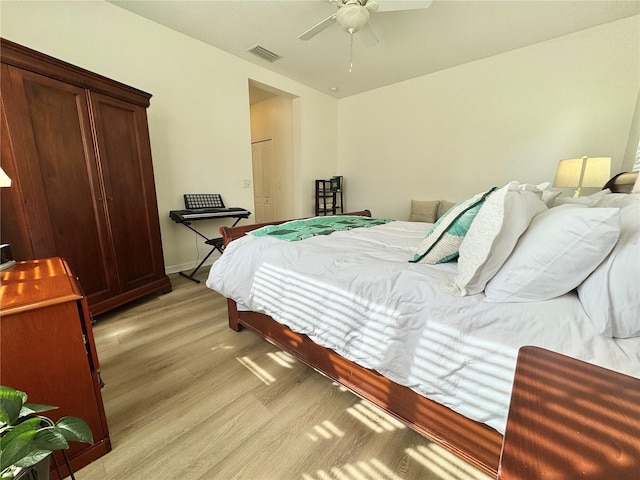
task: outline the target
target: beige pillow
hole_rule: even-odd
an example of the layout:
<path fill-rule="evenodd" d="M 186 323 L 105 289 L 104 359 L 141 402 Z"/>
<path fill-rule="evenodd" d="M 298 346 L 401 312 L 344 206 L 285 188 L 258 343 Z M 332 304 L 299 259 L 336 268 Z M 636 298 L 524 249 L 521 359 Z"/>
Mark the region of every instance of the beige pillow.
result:
<path fill-rule="evenodd" d="M 438 219 L 445 213 L 453 207 L 456 203 L 454 202 L 450 202 L 445 200 L 441 200 L 438 209 L 436 217 Z"/>
<path fill-rule="evenodd" d="M 414 222 L 434 223 L 436 220 L 436 215 L 441 202 L 438 200 L 428 201 L 411 200 L 411 209 L 409 221 Z"/>

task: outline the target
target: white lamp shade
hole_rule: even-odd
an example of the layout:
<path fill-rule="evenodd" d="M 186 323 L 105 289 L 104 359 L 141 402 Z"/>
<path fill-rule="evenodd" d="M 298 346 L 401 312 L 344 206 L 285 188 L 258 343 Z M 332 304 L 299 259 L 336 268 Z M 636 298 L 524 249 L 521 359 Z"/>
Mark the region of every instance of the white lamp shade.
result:
<path fill-rule="evenodd" d="M 568 187 L 572 188 L 589 187 L 602 187 L 610 177 L 610 169 L 611 159 L 607 157 L 581 157 L 583 158 L 562 160 L 559 162 L 553 185 L 555 187 Z"/>
<path fill-rule="evenodd" d="M 12 182 L 11 180 L 1 167 L 0 168 L 0 187 L 10 187 Z"/>

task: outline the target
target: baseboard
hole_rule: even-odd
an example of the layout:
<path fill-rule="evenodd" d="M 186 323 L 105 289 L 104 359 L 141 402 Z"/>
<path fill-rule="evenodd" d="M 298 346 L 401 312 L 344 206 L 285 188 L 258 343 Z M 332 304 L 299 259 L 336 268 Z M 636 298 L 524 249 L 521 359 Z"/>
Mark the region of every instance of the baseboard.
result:
<path fill-rule="evenodd" d="M 181 272 L 190 273 L 196 268 L 197 264 L 198 263 L 191 262 L 187 263 L 179 264 L 177 265 L 165 266 L 165 270 L 167 274 L 177 273 Z M 208 271 L 217 258 L 213 258 L 204 263 L 198 272 L 199 275 L 203 271 Z"/>

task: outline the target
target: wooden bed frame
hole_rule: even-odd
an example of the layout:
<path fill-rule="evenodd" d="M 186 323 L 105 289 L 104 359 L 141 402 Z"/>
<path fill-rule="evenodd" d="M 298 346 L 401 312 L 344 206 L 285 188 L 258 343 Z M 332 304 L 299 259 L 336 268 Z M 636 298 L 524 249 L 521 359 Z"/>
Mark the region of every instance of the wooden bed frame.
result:
<path fill-rule="evenodd" d="M 469 419 L 442 405 L 428 399 L 406 387 L 392 381 L 374 371 L 362 367 L 350 361 L 331 350 L 317 345 L 305 335 L 298 334 L 264 314 L 238 310 L 235 300 L 227 299 L 229 322 L 230 329 L 238 331 L 244 327 L 253 331 L 277 347 L 333 380 L 338 382 L 359 396 L 373 403 L 423 436 L 443 447 L 490 475 L 497 477 L 503 436 L 491 427 Z M 636 173 L 616 175 L 604 186 L 617 193 L 629 193 L 637 177 Z M 230 242 L 261 226 L 278 224 L 283 222 L 220 228 L 225 247 Z M 370 210 L 348 213 L 352 215 L 371 216 Z"/>
<path fill-rule="evenodd" d="M 487 473 L 496 477 L 503 435 L 488 426 L 471 420 L 413 391 L 390 380 L 374 371 L 362 367 L 350 361 L 331 350 L 317 345 L 305 335 L 298 334 L 264 314 L 238 310 L 235 300 L 227 299 L 230 328 L 237 332 L 244 327 L 253 331 L 277 347 L 333 380 L 338 382 L 359 396 L 373 403 L 417 432 L 452 452 Z M 225 246 L 230 242 L 261 226 L 277 224 L 282 222 L 220 228 Z M 369 209 L 358 212 L 346 213 L 350 215 L 371 216 Z"/>

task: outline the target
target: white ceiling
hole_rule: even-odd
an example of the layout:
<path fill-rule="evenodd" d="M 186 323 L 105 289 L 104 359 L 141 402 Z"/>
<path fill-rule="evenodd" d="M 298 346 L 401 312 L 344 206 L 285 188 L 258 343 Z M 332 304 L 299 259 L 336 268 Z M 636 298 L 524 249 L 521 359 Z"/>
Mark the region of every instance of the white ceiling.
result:
<path fill-rule="evenodd" d="M 290 0 L 282 1 L 260 0 L 181 0 L 113 1 L 111 3 L 316 89 L 341 98 L 519 48 L 634 15 L 640 14 L 640 1 L 624 0 L 595 1 L 591 0 L 539 0 L 471 1 L 435 0 L 429 8 L 405 11 L 373 12 L 369 22 L 379 39 L 378 45 L 366 48 L 355 33 L 353 44 L 353 72 L 349 72 L 349 35 L 335 23 L 308 41 L 298 40 L 299 35 L 335 12 L 337 8 L 326 0 Z M 246 51 L 257 44 L 279 55 L 281 59 L 271 63 Z M 380 5 L 396 0 L 377 0 Z"/>

